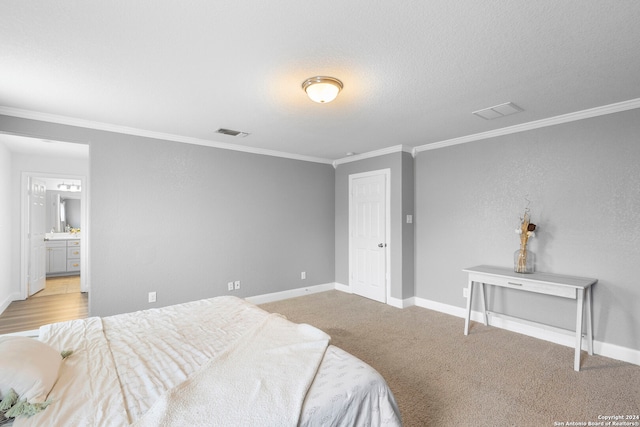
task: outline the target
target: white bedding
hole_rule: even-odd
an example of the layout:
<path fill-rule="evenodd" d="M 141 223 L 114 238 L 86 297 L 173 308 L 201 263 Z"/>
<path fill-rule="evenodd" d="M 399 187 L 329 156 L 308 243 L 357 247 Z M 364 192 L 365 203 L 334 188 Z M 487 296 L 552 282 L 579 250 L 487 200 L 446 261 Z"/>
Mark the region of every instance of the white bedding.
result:
<path fill-rule="evenodd" d="M 297 426 L 304 398 L 315 376 L 328 344 L 329 336 L 319 330 L 308 325 L 289 322 L 280 315 L 273 314 L 223 352 L 212 359 L 184 382 L 163 395 L 136 423 L 135 427 L 172 427 L 207 425 L 221 427 L 246 425 L 265 426 Z M 211 402 L 224 402 L 224 405 L 212 405 Z"/>
<path fill-rule="evenodd" d="M 184 304 L 102 318 L 92 318 L 49 325 L 41 328 L 40 339 L 60 350 L 74 350 L 74 354 L 65 360 L 59 379 L 48 397 L 55 402 L 43 412 L 29 419 L 16 419 L 14 426 L 61 425 L 124 426 L 134 422 L 141 418 L 160 397 L 186 380 L 208 361 L 223 352 L 248 333 L 270 314 L 245 301 L 234 297 L 219 297 Z M 393 395 L 380 375 L 364 362 L 333 346 L 329 346 L 305 398 L 299 421 L 300 426 L 356 426 L 401 425 L 399 413 Z M 210 402 L 224 409 L 224 402 Z"/>

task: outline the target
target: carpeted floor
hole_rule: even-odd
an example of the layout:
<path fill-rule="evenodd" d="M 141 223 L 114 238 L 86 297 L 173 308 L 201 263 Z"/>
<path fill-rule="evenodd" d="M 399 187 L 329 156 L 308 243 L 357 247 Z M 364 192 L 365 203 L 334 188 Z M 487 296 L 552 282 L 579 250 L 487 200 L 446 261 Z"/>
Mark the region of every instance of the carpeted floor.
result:
<path fill-rule="evenodd" d="M 283 314 L 295 322 L 312 324 L 331 335 L 333 344 L 344 349 L 368 363 L 380 372 L 387 381 L 397 400 L 405 426 L 536 426 L 585 425 L 602 421 L 605 416 L 640 416 L 640 366 L 630 364 L 596 355 L 590 356 L 583 352 L 581 372 L 573 371 L 574 349 L 473 322 L 470 336 L 463 336 L 464 319 L 417 307 L 400 309 L 335 290 L 261 305 L 262 309 Z M 638 418 L 625 421 L 640 424 Z"/>

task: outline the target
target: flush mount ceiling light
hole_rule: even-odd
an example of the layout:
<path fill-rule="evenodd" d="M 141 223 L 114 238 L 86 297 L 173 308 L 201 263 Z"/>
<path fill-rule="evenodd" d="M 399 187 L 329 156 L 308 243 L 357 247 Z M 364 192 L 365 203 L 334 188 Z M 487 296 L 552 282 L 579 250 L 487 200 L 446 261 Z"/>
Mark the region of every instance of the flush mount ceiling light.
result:
<path fill-rule="evenodd" d="M 327 103 L 333 101 L 343 87 L 343 83 L 336 78 L 323 76 L 317 76 L 307 79 L 302 83 L 302 87 L 312 101 L 319 103 Z"/>

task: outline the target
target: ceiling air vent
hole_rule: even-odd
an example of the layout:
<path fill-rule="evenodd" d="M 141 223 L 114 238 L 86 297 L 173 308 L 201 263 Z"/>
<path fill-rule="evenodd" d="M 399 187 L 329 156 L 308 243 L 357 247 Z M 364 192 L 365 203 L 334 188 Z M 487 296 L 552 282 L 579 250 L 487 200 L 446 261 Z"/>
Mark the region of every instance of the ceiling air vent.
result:
<path fill-rule="evenodd" d="M 500 104 L 495 106 L 475 111 L 472 114 L 476 115 L 484 119 L 489 120 L 518 113 L 524 111 L 524 110 L 511 102 Z"/>
<path fill-rule="evenodd" d="M 228 129 L 222 128 L 221 128 L 216 131 L 216 133 L 233 136 L 236 137 L 245 137 L 249 135 L 249 133 L 245 132 Z"/>

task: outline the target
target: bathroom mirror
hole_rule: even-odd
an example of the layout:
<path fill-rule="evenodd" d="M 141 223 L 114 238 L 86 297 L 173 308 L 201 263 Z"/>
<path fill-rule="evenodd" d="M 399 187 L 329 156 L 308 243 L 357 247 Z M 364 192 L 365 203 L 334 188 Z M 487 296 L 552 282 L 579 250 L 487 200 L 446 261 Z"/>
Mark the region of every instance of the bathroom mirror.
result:
<path fill-rule="evenodd" d="M 66 231 L 66 227 L 73 228 L 81 228 L 81 193 L 76 193 L 52 191 L 47 191 L 47 197 L 48 201 L 47 206 L 47 230 L 53 232 L 57 233 Z"/>

